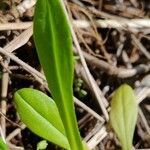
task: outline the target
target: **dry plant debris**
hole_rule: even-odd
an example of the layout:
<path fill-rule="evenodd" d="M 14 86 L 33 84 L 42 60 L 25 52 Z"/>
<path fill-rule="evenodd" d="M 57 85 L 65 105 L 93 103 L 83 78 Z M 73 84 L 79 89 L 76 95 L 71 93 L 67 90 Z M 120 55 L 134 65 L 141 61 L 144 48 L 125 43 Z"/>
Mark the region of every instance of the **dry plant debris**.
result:
<path fill-rule="evenodd" d="M 74 52 L 76 60 L 75 70 L 74 95 L 79 128 L 82 136 L 91 149 L 100 150 L 112 150 L 119 149 L 120 145 L 115 135 L 109 126 L 109 121 L 110 101 L 114 90 L 123 83 L 127 83 L 133 87 L 139 104 L 139 114 L 134 137 L 133 145 L 133 149 L 150 149 L 150 75 L 150 2 L 145 0 L 70 0 L 63 0 L 69 17 L 72 33 L 74 45 Z M 37 0 L 1 0 L 0 5 L 0 44 L 1 84 L 1 107 L 0 112 L 1 116 L 0 125 L 1 136 L 5 139 L 11 149 L 19 150 L 23 149 L 32 150 L 36 149 L 36 145 L 41 139 L 29 131 L 20 121 L 16 112 L 12 97 L 15 91 L 23 87 L 34 87 L 46 93 L 50 94 L 41 68 L 37 56 L 32 36 L 32 23 L 34 11 L 34 6 Z M 58 149 L 57 147 L 49 143 L 48 149 Z"/>

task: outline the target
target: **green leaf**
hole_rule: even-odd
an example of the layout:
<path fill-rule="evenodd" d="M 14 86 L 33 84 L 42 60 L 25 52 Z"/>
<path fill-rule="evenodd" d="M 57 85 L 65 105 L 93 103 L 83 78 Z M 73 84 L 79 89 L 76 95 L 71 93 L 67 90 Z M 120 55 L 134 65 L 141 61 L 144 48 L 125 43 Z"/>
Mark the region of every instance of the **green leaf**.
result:
<path fill-rule="evenodd" d="M 133 91 L 131 87 L 125 84 L 121 86 L 115 91 L 111 104 L 110 118 L 111 124 L 119 139 L 121 143 L 123 150 L 131 150 L 132 148 L 132 144 L 133 136 L 137 119 L 138 111 L 138 105 Z"/>
<path fill-rule="evenodd" d="M 44 140 L 40 141 L 37 145 L 37 150 L 45 150 L 46 149 L 48 144 L 46 140 Z"/>
<path fill-rule="evenodd" d="M 65 135 L 65 134 L 62 122 L 58 112 L 57 107 L 54 101 L 49 97 L 43 93 L 37 90 L 32 89 L 28 88 L 24 88 L 24 89 L 19 90 L 15 93 L 14 98 L 17 108 L 17 110 L 19 114 L 22 121 L 26 124 L 29 129 L 38 135 L 46 139 L 47 140 L 52 142 L 66 149 L 70 148 L 69 147 L 68 141 Z"/>
<path fill-rule="evenodd" d="M 72 43 L 70 29 L 64 11 L 63 7 L 60 0 L 38 0 L 36 6 L 34 18 L 34 37 L 35 43 L 40 61 L 44 71 L 52 96 L 56 103 L 61 117 L 63 122 L 66 133 L 68 139 L 72 150 L 81 150 L 83 149 L 81 140 L 78 129 L 74 110 L 72 85 L 73 83 L 73 64 Z"/>
<path fill-rule="evenodd" d="M 6 142 L 5 144 L 2 138 L 0 138 L 0 150 L 9 150 L 8 146 L 6 144 Z"/>

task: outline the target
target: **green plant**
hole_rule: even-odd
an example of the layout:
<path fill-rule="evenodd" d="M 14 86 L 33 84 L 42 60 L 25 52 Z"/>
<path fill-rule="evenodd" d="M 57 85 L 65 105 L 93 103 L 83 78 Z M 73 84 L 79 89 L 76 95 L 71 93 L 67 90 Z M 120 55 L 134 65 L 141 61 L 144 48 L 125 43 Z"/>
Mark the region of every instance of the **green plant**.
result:
<path fill-rule="evenodd" d="M 3 140 L 4 139 L 0 138 L 0 150 L 9 150 L 8 146 L 6 144 Z"/>
<path fill-rule="evenodd" d="M 64 128 L 56 105 L 54 101 L 49 97 L 45 94 L 37 90 L 28 88 L 24 88 L 19 90 L 15 93 L 14 98 L 16 104 L 17 110 L 22 120 L 27 126 L 32 131 L 38 135 L 46 139 L 47 140 L 52 142 L 66 149 L 69 149 L 69 144 L 67 138 L 66 139 Z"/>
<path fill-rule="evenodd" d="M 78 129 L 74 110 L 72 85 L 73 83 L 73 65 L 72 42 L 71 35 L 69 26 L 68 21 L 66 18 L 64 10 L 60 0 L 38 0 L 36 5 L 34 19 L 34 38 L 37 51 L 38 55 L 46 77 L 48 84 L 50 90 L 53 98 L 57 105 L 49 98 L 45 96 L 41 93 L 32 89 L 22 89 L 16 92 L 14 98 L 17 106 L 17 110 L 23 122 L 34 132 L 44 138 L 66 149 L 76 150 L 80 150 L 87 149 L 85 145 L 82 144 Z"/>
<path fill-rule="evenodd" d="M 74 91 L 77 93 L 80 98 L 84 98 L 87 94 L 87 93 L 83 88 L 82 90 L 83 83 L 83 79 L 82 81 L 79 77 L 78 79 L 75 79 L 74 84 Z"/>
<path fill-rule="evenodd" d="M 133 91 L 131 87 L 125 84 L 121 86 L 115 91 L 111 104 L 110 118 L 111 124 L 119 139 L 121 143 L 123 150 L 131 150 L 132 148 L 132 144 L 133 136 L 135 128 L 137 118 L 138 110 L 138 105 Z"/>
<path fill-rule="evenodd" d="M 37 144 L 37 150 L 45 150 L 46 149 L 48 144 L 47 141 L 43 140 L 41 141 Z"/>

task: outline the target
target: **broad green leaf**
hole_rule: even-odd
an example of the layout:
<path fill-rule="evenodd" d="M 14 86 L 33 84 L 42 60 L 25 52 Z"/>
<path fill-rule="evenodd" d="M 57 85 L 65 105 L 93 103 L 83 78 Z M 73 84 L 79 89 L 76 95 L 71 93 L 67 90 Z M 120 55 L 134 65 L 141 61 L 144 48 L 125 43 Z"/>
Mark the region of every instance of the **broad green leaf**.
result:
<path fill-rule="evenodd" d="M 57 107 L 54 101 L 49 97 L 43 93 L 37 90 L 32 89 L 28 88 L 24 88 L 24 89 L 19 90 L 15 93 L 14 98 L 17 108 L 17 110 L 19 114 L 21 119 L 26 125 L 29 129 L 38 135 L 46 139 L 47 140 L 52 142 L 66 149 L 70 148 L 69 147 L 68 141 L 65 135 L 65 134 L 62 122 L 58 112 Z"/>
<path fill-rule="evenodd" d="M 38 0 L 36 6 L 34 18 L 34 37 L 35 43 L 40 61 L 44 71 L 52 96 L 56 103 L 61 117 L 63 122 L 66 133 L 68 139 L 72 150 L 82 150 L 83 148 L 78 129 L 74 110 L 73 99 L 73 92 L 72 88 L 73 80 L 73 64 L 72 43 L 70 29 L 64 11 L 63 7 L 60 0 Z"/>
<path fill-rule="evenodd" d="M 121 86 L 115 91 L 111 104 L 110 118 L 111 124 L 119 139 L 121 143 L 123 150 L 131 150 L 132 148 L 132 144 L 133 136 L 137 119 L 138 109 L 138 105 L 133 91 L 131 87 L 125 84 Z"/>
<path fill-rule="evenodd" d="M 2 138 L 0 138 L 0 150 L 9 150 L 8 146 L 6 144 L 6 142 L 5 144 Z"/>

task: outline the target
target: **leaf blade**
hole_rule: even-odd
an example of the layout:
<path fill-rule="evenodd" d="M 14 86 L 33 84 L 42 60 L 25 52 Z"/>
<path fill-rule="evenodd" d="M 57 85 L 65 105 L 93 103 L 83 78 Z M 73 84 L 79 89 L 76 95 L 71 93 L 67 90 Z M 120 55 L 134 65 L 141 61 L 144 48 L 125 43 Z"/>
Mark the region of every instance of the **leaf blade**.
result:
<path fill-rule="evenodd" d="M 65 128 L 66 134 L 68 138 L 72 149 L 78 150 L 83 150 L 82 144 L 77 126 L 74 110 L 72 85 L 73 83 L 73 64 L 72 43 L 70 29 L 62 6 L 59 0 L 49 0 L 41 1 L 43 0 L 38 0 L 37 5 L 35 10 L 34 23 L 34 38 L 39 58 L 41 63 L 48 82 L 49 87 L 51 91 L 53 97 L 58 107 L 63 123 Z"/>
<path fill-rule="evenodd" d="M 6 144 L 6 142 L 5 144 L 2 138 L 0 138 L 0 149 L 3 150 L 9 150 L 8 146 Z"/>
<path fill-rule="evenodd" d="M 135 127 L 137 118 L 138 110 L 138 105 L 136 101 L 134 93 L 131 87 L 125 84 L 121 86 L 115 91 L 111 104 L 110 118 L 111 124 L 117 135 L 121 143 L 124 150 L 131 150 L 132 146 L 132 141 Z"/>
<path fill-rule="evenodd" d="M 64 134 L 63 127 L 57 108 L 54 102 L 47 96 L 41 92 L 33 89 L 21 89 L 16 92 L 14 96 L 14 100 L 16 104 L 17 110 L 22 121 L 26 124 L 29 129 L 38 135 L 66 149 L 69 148 L 68 140 L 66 138 Z M 42 100 L 42 104 L 41 102 Z"/>

